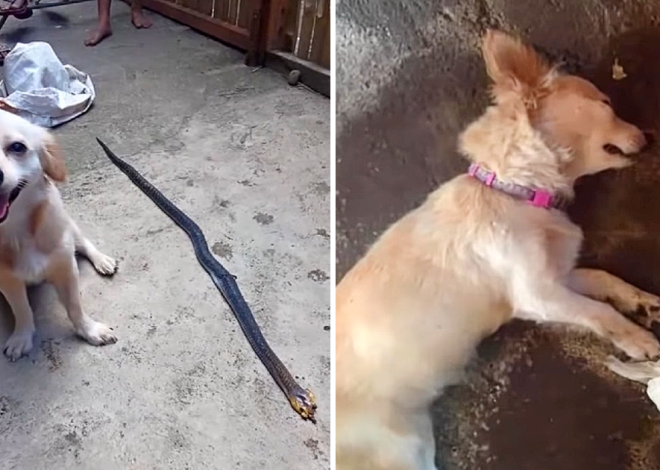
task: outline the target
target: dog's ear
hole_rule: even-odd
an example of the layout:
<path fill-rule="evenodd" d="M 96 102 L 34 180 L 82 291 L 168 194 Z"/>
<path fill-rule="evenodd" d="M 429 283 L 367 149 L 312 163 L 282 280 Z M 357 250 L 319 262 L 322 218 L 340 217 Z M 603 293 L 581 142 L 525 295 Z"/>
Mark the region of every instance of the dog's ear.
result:
<path fill-rule="evenodd" d="M 3 99 L 0 99 L 0 109 L 8 112 L 14 114 L 18 114 L 18 111 L 10 105 Z"/>
<path fill-rule="evenodd" d="M 504 94 L 513 92 L 518 95 L 525 101 L 533 100 L 540 90 L 548 85 L 554 75 L 554 71 L 542 57 L 531 47 L 523 43 L 517 38 L 501 31 L 488 30 L 484 36 L 482 44 L 482 51 L 488 75 L 494 82 L 493 92 L 496 98 L 501 98 Z"/>
<path fill-rule="evenodd" d="M 39 153 L 41 165 L 46 175 L 55 182 L 63 182 L 66 180 L 67 172 L 61 149 L 53 135 L 49 132 L 45 130 L 45 135 L 42 142 L 42 147 L 40 153 Z"/>

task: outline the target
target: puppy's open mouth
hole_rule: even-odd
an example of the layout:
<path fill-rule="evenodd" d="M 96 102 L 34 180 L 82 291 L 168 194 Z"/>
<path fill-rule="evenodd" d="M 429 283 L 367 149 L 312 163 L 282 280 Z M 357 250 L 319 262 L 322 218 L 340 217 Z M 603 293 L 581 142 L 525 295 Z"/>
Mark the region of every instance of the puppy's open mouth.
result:
<path fill-rule="evenodd" d="M 26 183 L 25 181 L 21 180 L 16 187 L 9 192 L 0 193 L 0 223 L 4 222 L 8 215 L 10 206 L 18 196 L 23 188 L 25 187 Z"/>

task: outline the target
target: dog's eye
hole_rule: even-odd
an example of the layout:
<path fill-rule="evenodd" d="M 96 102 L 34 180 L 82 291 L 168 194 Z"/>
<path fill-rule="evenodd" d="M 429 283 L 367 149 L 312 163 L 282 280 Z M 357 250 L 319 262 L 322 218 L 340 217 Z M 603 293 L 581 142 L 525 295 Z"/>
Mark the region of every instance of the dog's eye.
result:
<path fill-rule="evenodd" d="M 602 99 L 601 101 L 608 106 L 611 106 L 612 103 L 611 102 L 609 99 Z"/>
<path fill-rule="evenodd" d="M 19 142 L 13 142 L 7 147 L 7 151 L 10 153 L 18 155 L 22 155 L 23 154 L 27 151 L 27 147 L 23 143 Z"/>

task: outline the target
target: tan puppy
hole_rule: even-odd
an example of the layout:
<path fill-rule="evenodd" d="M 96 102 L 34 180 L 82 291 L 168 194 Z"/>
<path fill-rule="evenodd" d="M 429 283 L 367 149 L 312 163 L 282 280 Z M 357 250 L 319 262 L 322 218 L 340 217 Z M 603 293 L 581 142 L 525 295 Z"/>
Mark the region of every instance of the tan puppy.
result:
<path fill-rule="evenodd" d="M 616 117 L 606 96 L 592 84 L 578 77 L 563 75 L 546 64 L 531 48 L 503 32 L 487 32 L 482 47 L 488 73 L 493 82 L 494 104 L 460 136 L 460 149 L 477 166 L 473 174 L 458 176 L 432 193 L 424 204 L 391 226 L 337 286 L 336 377 L 337 409 L 337 461 L 339 470 L 434 470 L 435 447 L 428 407 L 444 386 L 455 381 L 480 341 L 514 317 L 582 326 L 612 341 L 630 356 L 639 359 L 658 356 L 660 347 L 653 334 L 625 318 L 605 302 L 608 298 L 621 310 L 657 309 L 660 300 L 601 270 L 574 269 L 583 234 L 563 212 L 552 207 L 555 201 L 571 197 L 573 184 L 580 176 L 629 165 L 626 154 L 637 152 L 647 143 L 640 130 Z"/>
<path fill-rule="evenodd" d="M 93 320 L 84 313 L 81 304 L 78 269 L 75 257 L 76 251 L 88 258 L 100 274 L 113 275 L 117 267 L 115 260 L 101 253 L 81 232 L 65 211 L 59 192 L 53 183 L 65 181 L 66 169 L 53 136 L 47 131 L 11 113 L 0 110 L 0 291 L 6 299 L 15 317 L 15 329 L 7 342 L 4 352 L 13 361 L 32 350 L 35 329 L 33 315 L 26 292 L 26 285 L 46 281 L 54 285 L 78 334 L 92 344 L 101 345 L 116 342 L 116 338 L 109 327 Z"/>

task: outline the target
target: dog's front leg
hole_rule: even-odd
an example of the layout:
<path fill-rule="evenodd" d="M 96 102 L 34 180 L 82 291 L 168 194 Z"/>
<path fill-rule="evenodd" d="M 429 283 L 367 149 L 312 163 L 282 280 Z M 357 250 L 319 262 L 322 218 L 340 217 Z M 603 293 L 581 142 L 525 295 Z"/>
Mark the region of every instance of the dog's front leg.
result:
<path fill-rule="evenodd" d="M 13 361 L 29 353 L 33 346 L 33 339 L 35 331 L 33 313 L 28 300 L 25 283 L 5 273 L 0 273 L 0 290 L 6 299 L 12 311 L 15 321 L 14 331 L 7 341 L 4 351 L 4 354 Z"/>
<path fill-rule="evenodd" d="M 660 345 L 653 334 L 624 317 L 608 304 L 594 300 L 577 293 L 558 282 L 546 279 L 542 279 L 538 276 L 518 277 L 513 287 L 514 295 L 513 301 L 517 317 L 544 322 L 558 322 L 578 325 L 587 328 L 600 335 L 611 340 L 615 345 L 631 357 L 637 359 L 644 359 L 653 358 L 660 355 Z"/>
<path fill-rule="evenodd" d="M 115 343 L 117 339 L 110 328 L 104 324 L 93 320 L 84 312 L 81 303 L 81 297 L 79 287 L 79 271 L 74 255 L 65 254 L 57 259 L 49 271 L 48 281 L 54 285 L 58 293 L 59 298 L 66 308 L 69 317 L 74 326 L 77 334 L 93 345 L 102 345 Z"/>
<path fill-rule="evenodd" d="M 652 294 L 645 292 L 613 275 L 602 270 L 581 268 L 573 270 L 569 275 L 568 285 L 574 291 L 595 299 L 609 302 L 618 310 L 629 315 L 635 320 L 649 329 L 653 322 L 660 320 L 660 298 Z"/>

